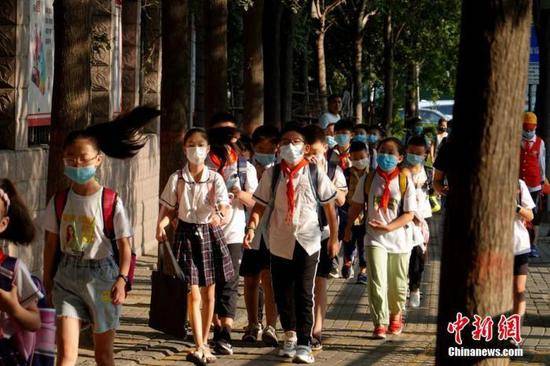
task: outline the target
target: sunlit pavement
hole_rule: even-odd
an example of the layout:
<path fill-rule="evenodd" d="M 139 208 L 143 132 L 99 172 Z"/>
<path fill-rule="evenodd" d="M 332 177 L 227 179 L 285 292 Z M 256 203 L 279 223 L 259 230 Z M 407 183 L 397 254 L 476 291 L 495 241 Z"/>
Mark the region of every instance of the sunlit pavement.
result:
<path fill-rule="evenodd" d="M 369 313 L 366 286 L 355 283 L 355 279 L 346 281 L 341 279 L 329 280 L 329 305 L 322 351 L 315 354 L 317 365 L 372 365 L 434 364 L 438 285 L 439 281 L 440 230 L 432 230 L 432 243 L 429 250 L 429 261 L 426 266 L 422 290 L 423 294 L 421 308 L 408 310 L 405 331 L 401 336 L 389 336 L 386 341 L 371 339 L 373 329 Z M 147 327 L 150 295 L 150 272 L 156 262 L 156 256 L 145 256 L 140 259 L 135 289 L 131 294 L 124 309 L 122 321 L 115 344 L 116 365 L 173 365 L 186 363 L 185 356 L 191 345 L 189 341 L 172 339 Z M 531 261 L 528 285 L 527 314 L 521 334 L 527 339 L 524 344 L 525 354 L 523 358 L 514 360 L 512 364 L 550 365 L 550 237 L 542 238 L 540 246 L 542 258 Z M 234 333 L 234 356 L 221 356 L 216 363 L 222 365 L 277 365 L 289 362 L 278 357 L 273 348 L 247 344 L 240 342 L 246 322 L 246 315 L 241 286 L 240 292 L 238 316 Z M 83 346 L 78 365 L 94 364 L 92 348 Z M 436 217 L 433 227 L 440 228 L 440 217 Z M 550 227 L 540 230 L 545 234 Z"/>

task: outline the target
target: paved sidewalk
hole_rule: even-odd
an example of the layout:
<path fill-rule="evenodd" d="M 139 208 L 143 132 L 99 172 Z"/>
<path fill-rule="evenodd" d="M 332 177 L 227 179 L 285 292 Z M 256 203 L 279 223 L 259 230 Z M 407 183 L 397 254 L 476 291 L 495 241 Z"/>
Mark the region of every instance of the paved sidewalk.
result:
<path fill-rule="evenodd" d="M 409 309 L 404 333 L 399 336 L 389 336 L 386 341 L 374 340 L 370 337 L 373 329 L 370 317 L 365 286 L 340 279 L 329 281 L 329 304 L 322 352 L 316 354 L 316 365 L 412 365 L 416 364 L 429 365 L 434 364 L 436 317 L 440 261 L 439 232 L 433 232 L 433 241 L 429 253 L 430 260 L 426 266 L 422 291 L 423 295 L 422 306 L 418 309 Z M 155 256 L 146 256 L 140 259 L 135 288 L 127 302 L 115 345 L 116 365 L 171 365 L 190 364 L 185 362 L 185 356 L 192 343 L 172 339 L 147 327 L 150 292 L 150 272 L 156 262 Z M 516 360 L 512 364 L 529 364 L 550 365 L 550 237 L 541 239 L 540 247 L 543 257 L 532 262 L 528 281 L 527 314 L 523 331 L 526 355 L 522 359 Z M 277 365 L 285 363 L 272 348 L 252 346 L 235 341 L 235 355 L 220 357 L 216 364 L 240 366 L 265 365 Z M 240 339 L 246 319 L 241 287 L 234 339 Z M 78 365 L 94 365 L 92 348 L 83 346 Z"/>

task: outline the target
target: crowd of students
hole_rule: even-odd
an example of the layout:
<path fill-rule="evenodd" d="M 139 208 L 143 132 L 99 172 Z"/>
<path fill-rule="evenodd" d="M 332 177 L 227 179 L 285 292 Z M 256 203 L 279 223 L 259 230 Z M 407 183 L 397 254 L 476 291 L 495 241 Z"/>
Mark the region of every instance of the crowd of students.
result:
<path fill-rule="evenodd" d="M 381 129 L 339 118 L 337 98 L 330 98 L 335 110 L 318 124 L 305 125 L 289 122 L 280 130 L 271 126 L 259 126 L 249 138 L 240 134 L 233 116 L 219 113 L 212 118 L 209 130 L 194 128 L 187 131 L 181 142 L 186 164 L 170 176 L 160 197 L 160 209 L 156 235 L 159 242 L 167 240 L 167 226 L 176 225 L 172 247 L 189 289 L 187 310 L 195 344 L 187 359 L 200 365 L 215 362 L 217 355 L 232 355 L 239 277 L 244 277 L 244 295 L 248 322 L 242 340 L 280 348 L 278 354 L 297 363 L 314 363 L 313 352 L 323 348 L 323 328 L 327 307 L 327 284 L 335 270 L 335 258 L 341 257 L 340 275 L 346 279 L 354 278 L 354 266 L 358 264 L 357 283 L 367 287 L 374 339 L 403 333 L 406 305 L 415 308 L 421 305 L 420 289 L 430 235 L 428 222 L 432 214 L 432 182 L 441 196 L 448 192 L 443 162 L 436 164 L 435 174 L 425 163 L 427 157 L 434 158 L 448 138 L 445 121 L 439 123 L 435 150 L 420 131 L 413 131 L 404 141 L 384 134 Z M 46 233 L 43 277 L 45 294 L 35 285 L 23 263 L 11 289 L 0 289 L 0 317 L 32 331 L 40 326 L 35 303 L 45 295 L 57 311 L 57 365 L 74 365 L 77 359 L 80 328 L 90 324 L 93 328 L 96 360 L 99 365 L 114 365 L 113 342 L 131 279 L 133 260 L 130 243 L 132 228 L 121 198 L 92 178 L 106 156 L 122 159 L 135 155 L 145 142 L 140 130 L 158 111 L 141 107 L 115 121 L 71 132 L 63 145 L 65 174 L 71 181 L 71 188 L 55 195 L 48 204 L 43 222 Z M 530 242 L 525 223 L 532 220 L 535 206 L 527 184 L 519 180 L 515 227 L 514 310 L 522 315 L 525 310 L 526 255 Z M 28 212 L 10 181 L 0 180 L 0 238 L 20 243 L 29 243 L 34 233 Z M 5 322 L 0 322 L 0 365 L 11 364 L 6 360 L 20 360 Z M 524 140 L 533 140 L 530 115 L 524 125 Z M 522 149 L 540 148 L 540 140 L 534 139 L 534 147 L 524 142 Z M 282 326 L 282 345 L 277 334 L 277 318 Z M 0 251 L 0 264 L 5 255 Z"/>

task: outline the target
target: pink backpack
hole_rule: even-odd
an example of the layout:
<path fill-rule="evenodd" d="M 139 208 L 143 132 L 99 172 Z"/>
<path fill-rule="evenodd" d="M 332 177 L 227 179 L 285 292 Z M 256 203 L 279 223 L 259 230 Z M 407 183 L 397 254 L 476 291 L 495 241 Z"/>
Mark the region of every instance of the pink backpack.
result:
<path fill-rule="evenodd" d="M 32 366 L 53 366 L 55 359 L 55 309 L 48 308 L 43 298 L 38 304 L 42 324 L 40 329 L 35 332 L 28 331 L 23 329 L 15 322 L 8 320 L 2 322 L 1 327 L 4 329 L 11 329 L 13 332 L 13 342 L 19 355 L 25 360 L 27 365 Z M 19 262 L 16 258 L 8 256 L 0 256 L 0 286 L 3 290 L 10 291 L 16 280 L 16 276 Z M 40 280 L 34 276 L 31 277 L 41 292 L 44 293 L 44 289 Z"/>

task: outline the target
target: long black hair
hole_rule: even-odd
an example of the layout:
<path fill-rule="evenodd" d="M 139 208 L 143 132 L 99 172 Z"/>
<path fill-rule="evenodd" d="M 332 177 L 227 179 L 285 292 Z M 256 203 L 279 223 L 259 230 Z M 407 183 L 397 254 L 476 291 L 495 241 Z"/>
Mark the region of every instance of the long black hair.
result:
<path fill-rule="evenodd" d="M 35 234 L 35 228 L 31 217 L 26 205 L 21 197 L 18 193 L 14 184 L 8 179 L 2 178 L 4 179 L 0 179 L 0 187 L 7 195 L 10 201 L 10 204 L 5 215 L 10 219 L 6 230 L 0 233 L 0 239 L 4 239 L 17 244 L 26 245 L 33 241 Z"/>
<path fill-rule="evenodd" d="M 237 150 L 235 144 L 231 142 L 237 132 L 237 129 L 233 127 L 218 127 L 216 128 L 212 128 L 208 130 L 208 139 L 210 146 L 210 151 L 219 158 L 221 163 L 219 169 L 220 172 L 226 165 L 229 159 L 229 153 L 227 147 Z"/>
<path fill-rule="evenodd" d="M 160 111 L 155 108 L 148 106 L 139 106 L 128 112 L 120 115 L 112 121 L 93 125 L 81 130 L 70 132 L 65 141 L 63 148 L 65 149 L 79 139 L 90 139 L 97 149 L 110 157 L 120 159 L 125 159 L 135 156 L 140 149 L 144 146 L 147 140 L 143 133 L 143 127 L 147 125 L 152 119 L 160 115 Z"/>

